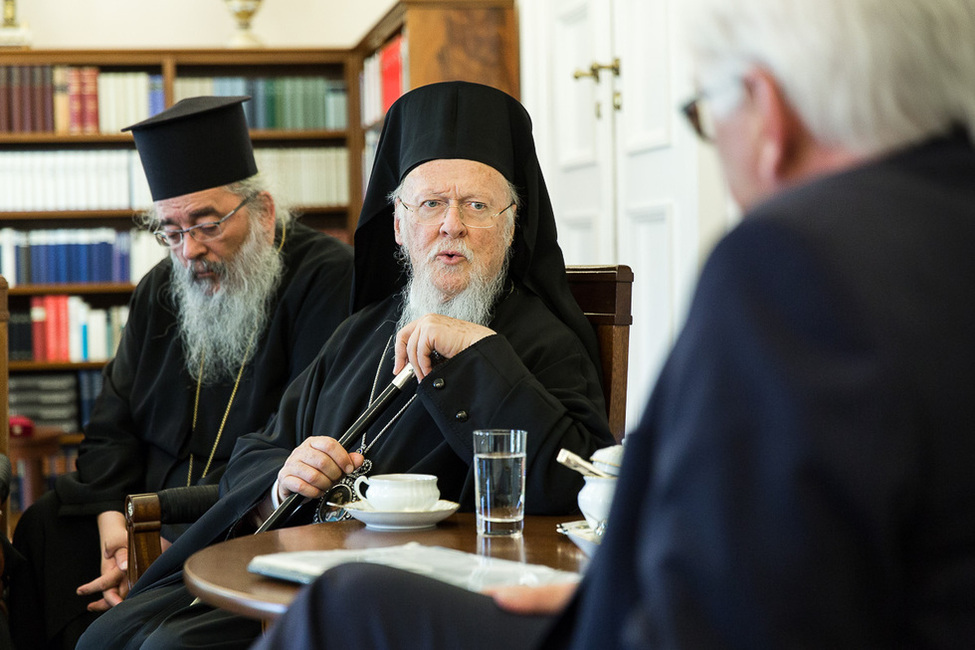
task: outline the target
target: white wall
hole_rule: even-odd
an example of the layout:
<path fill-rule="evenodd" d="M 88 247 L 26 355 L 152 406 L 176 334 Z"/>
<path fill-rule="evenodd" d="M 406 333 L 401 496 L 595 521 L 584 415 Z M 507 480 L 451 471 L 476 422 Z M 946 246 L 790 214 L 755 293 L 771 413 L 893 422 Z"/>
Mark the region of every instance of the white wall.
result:
<path fill-rule="evenodd" d="M 221 0 L 30 0 L 18 0 L 17 9 L 19 23 L 26 23 L 32 34 L 34 48 L 138 48 L 221 47 L 231 38 L 237 25 Z M 394 5 L 394 0 L 265 0 L 252 22 L 252 30 L 268 47 L 322 47 L 347 48 L 352 46 Z"/>

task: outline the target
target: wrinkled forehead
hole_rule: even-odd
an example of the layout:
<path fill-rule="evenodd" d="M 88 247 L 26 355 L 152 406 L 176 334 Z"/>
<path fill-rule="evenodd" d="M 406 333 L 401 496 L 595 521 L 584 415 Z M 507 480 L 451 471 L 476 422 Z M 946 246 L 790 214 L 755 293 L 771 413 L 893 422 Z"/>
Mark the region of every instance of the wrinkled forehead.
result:
<path fill-rule="evenodd" d="M 465 159 L 437 159 L 420 164 L 408 173 L 402 182 L 402 191 L 406 194 L 428 193 L 450 195 L 460 198 L 465 196 L 480 195 L 503 197 L 508 190 L 508 182 L 500 172 L 491 166 L 477 161 Z"/>

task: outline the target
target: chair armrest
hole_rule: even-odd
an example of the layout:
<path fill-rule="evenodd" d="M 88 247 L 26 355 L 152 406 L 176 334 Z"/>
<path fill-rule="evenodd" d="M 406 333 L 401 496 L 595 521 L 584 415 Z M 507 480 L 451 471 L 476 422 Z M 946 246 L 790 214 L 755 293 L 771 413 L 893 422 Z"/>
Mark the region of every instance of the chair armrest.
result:
<path fill-rule="evenodd" d="M 131 587 L 145 571 L 161 554 L 161 543 L 160 532 L 162 524 L 191 523 L 204 514 L 219 498 L 219 488 L 216 484 L 164 489 L 156 493 L 129 495 L 125 503 L 125 514 L 128 537 L 128 561 L 127 578 Z"/>

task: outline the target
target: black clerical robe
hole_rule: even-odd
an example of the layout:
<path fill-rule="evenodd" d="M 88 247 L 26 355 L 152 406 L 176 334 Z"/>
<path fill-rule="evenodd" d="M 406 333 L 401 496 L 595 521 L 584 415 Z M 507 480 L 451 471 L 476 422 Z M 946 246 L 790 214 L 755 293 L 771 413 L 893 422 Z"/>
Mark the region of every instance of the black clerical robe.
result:
<path fill-rule="evenodd" d="M 201 387 L 196 433 L 191 433 L 197 382 L 187 372 L 182 345 L 177 334 L 177 313 L 168 297 L 171 262 L 167 258 L 150 271 L 137 287 L 130 304 L 130 314 L 117 355 L 105 368 L 103 390 L 97 400 L 78 457 L 78 472 L 64 477 L 57 484 L 63 514 L 93 514 L 107 510 L 120 510 L 125 495 L 187 484 L 190 453 L 194 458 L 193 482 L 199 482 L 234 388 L 234 381 Z M 259 340 L 243 374 L 205 482 L 217 481 L 239 435 L 260 429 L 275 410 L 284 389 L 314 358 L 330 334 L 346 316 L 351 275 L 350 247 L 298 223 L 289 227 L 282 252 L 286 271 L 271 307 L 273 313 L 268 327 Z"/>
<path fill-rule="evenodd" d="M 597 371 L 581 341 L 534 296 L 515 288 L 500 302 L 490 326 L 497 332 L 436 367 L 415 390 L 404 390 L 365 434 L 369 443 L 385 426 L 389 427 L 366 455 L 374 463 L 372 473 L 415 472 L 436 474 L 442 498 L 460 502 L 463 509 L 473 509 L 472 431 L 479 428 L 519 428 L 527 430 L 526 511 L 533 514 L 574 512 L 582 478 L 554 460 L 563 446 L 587 457 L 597 448 L 612 444 Z M 190 553 L 216 540 L 268 493 L 282 465 L 296 445 L 311 435 L 326 435 L 338 438 L 393 377 L 393 337 L 401 307 L 398 295 L 359 311 L 338 329 L 318 358 L 285 393 L 279 410 L 266 432 L 241 437 L 222 480 L 220 501 L 149 569 L 136 588 L 136 592 L 178 571 Z"/>
<path fill-rule="evenodd" d="M 11 586 L 17 594 L 14 633 L 25 644 L 58 635 L 78 636 L 65 626 L 83 629 L 90 619 L 85 606 L 97 598 L 76 596 L 75 588 L 99 576 L 99 539 L 94 514 L 109 510 L 121 511 L 125 495 L 186 485 L 190 452 L 194 457 L 193 482 L 199 483 L 230 398 L 233 383 L 202 387 L 195 435 L 191 433 L 196 384 L 187 371 L 177 329 L 177 313 L 169 294 L 171 261 L 167 257 L 141 280 L 131 299 L 129 317 L 117 355 L 104 369 L 104 388 L 97 400 L 78 457 L 78 472 L 60 477 L 55 493 L 48 493 L 23 515 L 13 541 L 32 566 L 30 583 Z M 310 363 L 348 311 L 352 266 L 351 247 L 300 224 L 288 226 L 282 252 L 285 271 L 270 308 L 273 312 L 268 327 L 258 341 L 242 378 L 205 482 L 218 481 L 238 436 L 261 428 L 277 406 L 285 387 Z M 174 537 L 178 531 L 167 528 L 166 537 Z"/>

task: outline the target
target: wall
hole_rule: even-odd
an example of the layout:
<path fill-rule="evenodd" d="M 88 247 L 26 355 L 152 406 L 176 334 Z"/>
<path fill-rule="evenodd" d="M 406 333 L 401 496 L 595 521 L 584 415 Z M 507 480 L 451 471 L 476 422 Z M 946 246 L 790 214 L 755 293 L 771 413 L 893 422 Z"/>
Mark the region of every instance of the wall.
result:
<path fill-rule="evenodd" d="M 220 47 L 229 41 L 237 25 L 221 0 L 37 0 L 19 0 L 17 4 L 18 22 L 27 24 L 32 34 L 34 48 L 106 48 Z M 355 45 L 370 27 L 394 4 L 394 0 L 265 0 L 252 22 L 252 30 L 270 47 L 314 47 L 347 48 Z"/>

